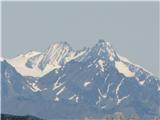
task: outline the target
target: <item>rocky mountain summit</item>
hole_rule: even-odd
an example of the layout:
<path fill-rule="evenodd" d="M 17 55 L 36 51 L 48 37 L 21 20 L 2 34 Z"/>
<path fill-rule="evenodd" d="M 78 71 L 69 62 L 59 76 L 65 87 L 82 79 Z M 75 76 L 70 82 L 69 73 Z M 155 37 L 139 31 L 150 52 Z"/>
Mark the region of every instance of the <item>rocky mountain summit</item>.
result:
<path fill-rule="evenodd" d="M 1 61 L 2 94 L 2 113 L 6 113 L 20 115 L 28 114 L 37 116 L 41 118 L 52 119 L 78 119 L 78 120 L 86 118 L 99 119 L 104 119 L 107 115 L 122 112 L 127 119 L 132 115 L 135 116 L 139 116 L 139 119 L 146 120 L 151 120 L 155 116 L 160 116 L 159 112 L 160 98 L 160 82 L 159 78 L 154 76 L 154 75 L 138 65 L 134 64 L 127 59 L 119 55 L 114 49 L 110 43 L 104 40 L 100 40 L 91 48 L 86 48 L 76 51 L 66 42 L 60 42 L 53 44 L 43 52 L 32 51 L 28 53 L 19 55 L 18 57 L 11 59 L 5 59 Z M 112 120 L 112 116 L 111 118 L 105 118 L 108 120 Z M 117 120 L 114 117 L 113 120 Z"/>

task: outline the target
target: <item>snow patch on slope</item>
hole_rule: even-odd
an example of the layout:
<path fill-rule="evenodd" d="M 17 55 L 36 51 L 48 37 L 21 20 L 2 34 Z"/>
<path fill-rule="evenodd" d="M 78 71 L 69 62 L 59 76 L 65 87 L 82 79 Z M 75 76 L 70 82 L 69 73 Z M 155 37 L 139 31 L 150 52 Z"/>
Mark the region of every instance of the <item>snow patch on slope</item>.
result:
<path fill-rule="evenodd" d="M 74 95 L 68 98 L 68 100 L 73 100 L 77 95 L 75 93 Z"/>
<path fill-rule="evenodd" d="M 98 64 L 99 64 L 102 72 L 104 72 L 104 67 L 105 61 L 100 59 L 99 61 L 98 59 Z"/>
<path fill-rule="evenodd" d="M 101 100 L 101 98 L 102 97 L 98 96 L 98 100 L 96 101 L 96 105 L 99 104 L 100 104 Z"/>
<path fill-rule="evenodd" d="M 79 96 L 75 94 L 74 95 L 68 98 L 68 100 L 74 100 L 77 104 L 79 101 Z"/>
<path fill-rule="evenodd" d="M 117 86 L 116 91 L 117 100 L 117 104 L 118 106 L 121 102 L 129 97 L 129 95 L 125 96 L 121 98 L 120 99 L 118 93 L 122 84 L 124 80 L 123 78 Z"/>
<path fill-rule="evenodd" d="M 118 98 L 117 105 L 121 103 L 121 102 L 129 97 L 129 95 L 125 96 L 121 98 Z"/>
<path fill-rule="evenodd" d="M 139 84 L 140 85 L 142 86 L 143 84 L 144 86 L 145 80 L 141 80 L 137 77 L 135 78 Z"/>
<path fill-rule="evenodd" d="M 118 72 L 123 74 L 124 76 L 128 77 L 132 77 L 136 74 L 134 72 L 130 71 L 127 65 L 120 61 L 115 61 L 115 67 L 117 68 Z"/>
<path fill-rule="evenodd" d="M 135 66 L 135 67 L 139 67 L 137 68 L 141 69 L 146 72 L 150 74 L 151 75 L 152 75 L 154 74 L 150 72 L 141 66 L 133 63 L 125 57 L 123 57 L 118 54 L 117 54 L 119 59 L 124 62 L 128 63 Z"/>
<path fill-rule="evenodd" d="M 86 82 L 82 85 L 85 87 L 86 87 L 90 84 L 92 83 L 89 81 Z"/>
<path fill-rule="evenodd" d="M 59 95 L 64 91 L 65 87 L 65 86 L 61 88 L 56 94 L 58 96 Z"/>
<path fill-rule="evenodd" d="M 58 99 L 60 98 L 56 97 L 55 96 L 54 101 L 58 102 L 60 100 Z"/>
<path fill-rule="evenodd" d="M 101 91 L 98 87 L 98 91 L 100 95 L 102 98 L 106 98 L 107 97 L 104 93 L 103 95 Z"/>
<path fill-rule="evenodd" d="M 61 78 L 60 76 L 57 81 L 53 84 L 53 88 L 52 89 L 53 91 L 57 89 L 63 85 L 64 85 L 65 82 L 61 83 L 63 82 L 59 82 Z"/>
<path fill-rule="evenodd" d="M 36 84 L 37 83 L 31 83 L 28 81 L 26 82 L 30 85 L 30 89 L 34 92 L 42 91 L 41 90 Z"/>
<path fill-rule="evenodd" d="M 28 53 L 23 55 L 19 55 L 18 57 L 11 59 L 7 60 L 8 64 L 9 62 L 14 68 L 15 66 L 15 68 L 18 72 L 24 76 L 31 76 L 36 77 L 42 74 L 42 73 L 40 69 L 36 67 L 33 69 L 27 67 L 26 64 L 26 63 L 29 58 L 39 54 L 41 53 L 34 51 L 32 51 Z"/>
<path fill-rule="evenodd" d="M 123 81 L 125 80 L 123 78 L 117 86 L 116 91 L 116 95 L 118 95 L 118 93 Z"/>
<path fill-rule="evenodd" d="M 110 88 L 112 84 L 113 83 L 109 83 L 107 87 L 106 95 L 106 99 L 107 98 Z"/>

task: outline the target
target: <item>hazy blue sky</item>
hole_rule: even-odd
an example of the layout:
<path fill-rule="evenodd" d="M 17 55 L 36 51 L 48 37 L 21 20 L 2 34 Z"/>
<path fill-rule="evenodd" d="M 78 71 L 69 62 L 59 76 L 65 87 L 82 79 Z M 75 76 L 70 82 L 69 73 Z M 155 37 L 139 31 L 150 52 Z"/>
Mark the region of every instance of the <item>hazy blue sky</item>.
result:
<path fill-rule="evenodd" d="M 92 47 L 99 39 L 104 39 L 110 42 L 114 48 L 121 56 L 125 56 L 135 63 L 139 64 L 153 73 L 157 75 L 159 74 L 158 67 L 159 58 L 158 47 L 159 47 L 158 30 L 159 15 L 158 10 L 158 2 L 3 2 L 2 7 L 2 56 L 9 58 L 14 57 L 21 53 L 24 53 L 32 49 L 36 50 L 41 51 L 45 50 L 50 44 L 56 41 L 66 41 L 71 44 L 72 47 L 76 49 L 80 49 L 86 46 Z"/>

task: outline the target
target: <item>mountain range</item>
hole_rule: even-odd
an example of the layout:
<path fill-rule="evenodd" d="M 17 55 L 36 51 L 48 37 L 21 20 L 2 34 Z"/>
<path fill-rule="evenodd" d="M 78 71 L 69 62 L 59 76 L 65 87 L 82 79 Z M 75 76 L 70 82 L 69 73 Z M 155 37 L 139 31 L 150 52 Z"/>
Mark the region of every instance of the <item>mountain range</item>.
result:
<path fill-rule="evenodd" d="M 128 59 L 121 56 L 115 51 L 110 43 L 104 40 L 100 40 L 91 48 L 85 48 L 81 50 L 75 50 L 66 42 L 58 42 L 51 45 L 45 50 L 43 52 L 31 51 L 25 54 L 22 54 L 14 58 L 1 60 L 1 69 L 2 113 L 21 115 L 25 115 L 28 114 L 47 119 L 56 120 L 69 119 L 80 120 L 87 117 L 95 119 L 104 119 L 108 114 L 112 114 L 116 112 L 122 112 L 127 117 L 131 115 L 137 115 L 143 120 L 150 120 L 154 116 L 160 116 L 160 79 L 140 66 L 132 63 Z"/>

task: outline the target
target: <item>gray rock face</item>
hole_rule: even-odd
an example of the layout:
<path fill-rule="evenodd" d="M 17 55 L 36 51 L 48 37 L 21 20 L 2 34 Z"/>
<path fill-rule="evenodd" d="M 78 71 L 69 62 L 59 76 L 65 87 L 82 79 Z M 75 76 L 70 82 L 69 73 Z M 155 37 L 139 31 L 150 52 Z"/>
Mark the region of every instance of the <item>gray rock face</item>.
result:
<path fill-rule="evenodd" d="M 114 114 L 114 120 L 119 120 L 124 119 L 124 116 L 127 118 L 131 115 L 139 116 L 140 119 L 145 120 L 150 120 L 154 115 L 159 116 L 160 86 L 160 80 L 142 68 L 128 61 L 124 60 L 119 56 L 108 42 L 101 40 L 90 50 L 86 50 L 85 54 L 62 65 L 59 69 L 55 69 L 44 76 L 40 78 L 28 77 L 23 76 L 18 73 L 12 66 L 5 61 L 1 62 L 2 90 L 2 112 L 20 115 L 29 114 L 49 119 L 83 119 L 87 117 L 97 119 L 103 119 L 106 115 L 110 114 Z M 133 117 L 129 119 L 131 120 L 138 119 Z M 107 118 L 108 120 L 112 118 Z"/>

